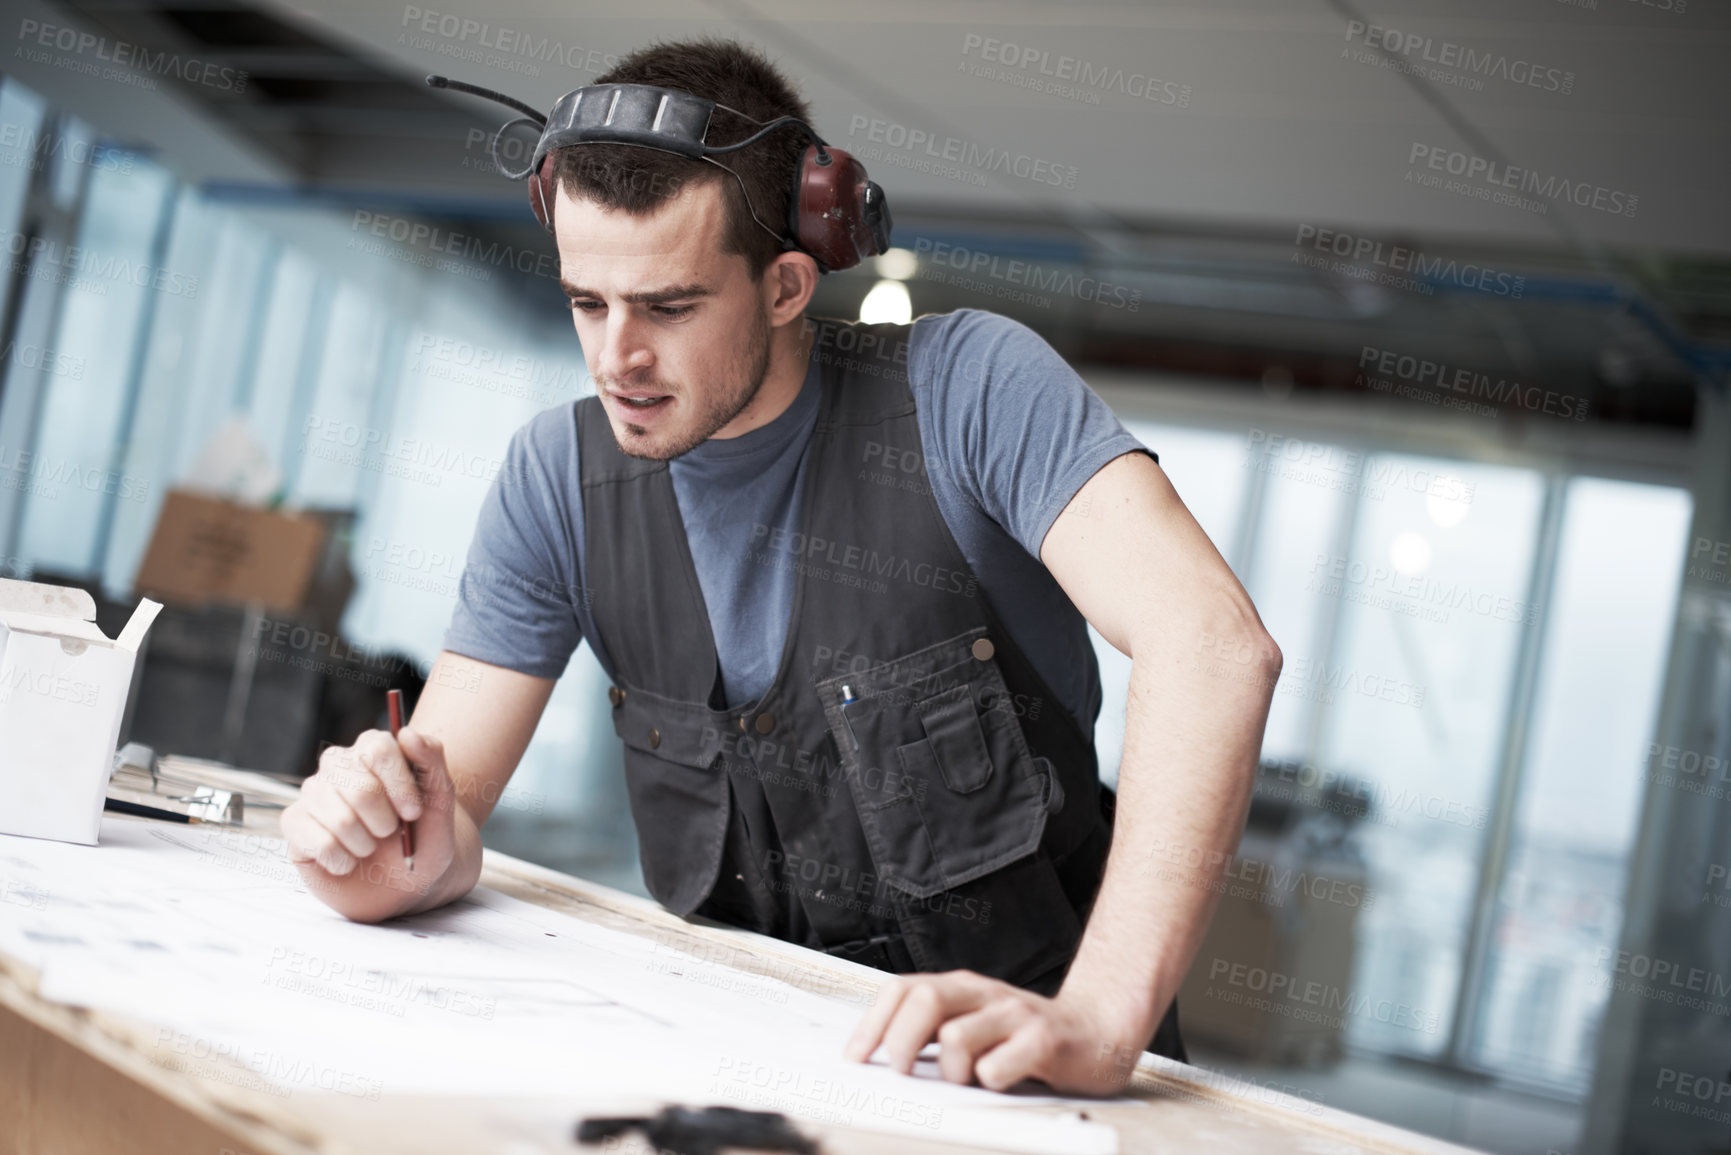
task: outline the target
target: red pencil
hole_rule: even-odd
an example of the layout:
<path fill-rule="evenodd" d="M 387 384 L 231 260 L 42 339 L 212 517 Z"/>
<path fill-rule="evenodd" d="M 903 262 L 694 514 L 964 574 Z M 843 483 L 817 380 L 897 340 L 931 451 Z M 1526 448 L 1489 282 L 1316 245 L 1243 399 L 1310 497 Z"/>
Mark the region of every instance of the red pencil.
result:
<path fill-rule="evenodd" d="M 390 728 L 393 738 L 397 737 L 403 723 L 403 700 L 401 691 L 397 689 L 389 689 L 387 695 Z M 412 872 L 414 859 L 414 834 L 412 822 L 404 821 L 401 828 L 401 846 L 408 870 Z"/>

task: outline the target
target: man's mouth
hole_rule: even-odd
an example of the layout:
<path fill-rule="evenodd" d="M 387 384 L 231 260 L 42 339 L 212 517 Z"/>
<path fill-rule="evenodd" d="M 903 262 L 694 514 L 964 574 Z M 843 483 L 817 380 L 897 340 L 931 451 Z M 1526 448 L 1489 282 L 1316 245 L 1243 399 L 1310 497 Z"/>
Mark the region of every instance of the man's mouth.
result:
<path fill-rule="evenodd" d="M 643 412 L 654 411 L 672 400 L 672 395 L 655 393 L 610 391 L 612 397 L 628 410 Z"/>

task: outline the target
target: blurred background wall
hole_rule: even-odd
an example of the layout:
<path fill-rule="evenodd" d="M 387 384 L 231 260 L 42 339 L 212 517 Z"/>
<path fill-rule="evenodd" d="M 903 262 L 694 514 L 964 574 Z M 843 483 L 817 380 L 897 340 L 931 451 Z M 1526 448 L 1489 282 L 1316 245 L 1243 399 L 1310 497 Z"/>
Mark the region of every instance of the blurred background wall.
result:
<path fill-rule="evenodd" d="M 383 687 L 424 678 L 447 624 L 476 512 L 517 426 L 592 389 L 556 283 L 557 257 L 487 147 L 502 115 L 421 82 L 433 70 L 546 105 L 650 40 L 720 33 L 763 47 L 796 79 L 830 142 L 856 153 L 892 197 L 897 253 L 822 282 L 813 314 L 891 319 L 972 306 L 1015 316 L 1053 342 L 1150 448 L 1252 596 L 1285 654 L 1246 844 L 1221 870 L 1222 908 L 1184 992 L 1185 1021 L 1196 1060 L 1262 1084 L 1499 1152 L 1731 1150 L 1731 840 L 1723 817 L 1731 749 L 1731 223 L 1727 219 L 1731 13 L 1698 0 L 1505 0 L 1501 3 L 809 4 L 739 0 L 634 4 L 224 0 L 12 0 L 0 75 L 0 574 L 75 582 L 127 603 L 169 493 L 237 436 L 272 470 L 267 505 L 324 519 L 323 568 L 297 606 L 201 600 L 158 629 L 144 673 L 157 744 L 293 774 L 376 718 Z M 641 891 L 602 674 L 585 649 L 572 662 L 486 837 L 510 852 Z M 1129 661 L 1096 637 L 1107 694 L 1096 732 L 1104 778 L 1116 780 Z M 1307 982 L 1326 994 L 1297 1004 L 1277 991 Z M 528 139 L 507 137 L 506 163 L 522 164 Z"/>

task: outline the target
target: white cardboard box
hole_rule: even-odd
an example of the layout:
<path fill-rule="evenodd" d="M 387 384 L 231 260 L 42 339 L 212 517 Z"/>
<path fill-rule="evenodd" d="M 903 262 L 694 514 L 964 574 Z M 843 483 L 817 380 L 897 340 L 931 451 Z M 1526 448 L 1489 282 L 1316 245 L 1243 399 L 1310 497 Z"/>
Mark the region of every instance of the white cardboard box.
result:
<path fill-rule="evenodd" d="M 87 591 L 0 578 L 0 833 L 95 845 L 137 651 L 162 605 L 143 598 L 117 639 L 109 640 L 95 624 L 95 604 Z"/>

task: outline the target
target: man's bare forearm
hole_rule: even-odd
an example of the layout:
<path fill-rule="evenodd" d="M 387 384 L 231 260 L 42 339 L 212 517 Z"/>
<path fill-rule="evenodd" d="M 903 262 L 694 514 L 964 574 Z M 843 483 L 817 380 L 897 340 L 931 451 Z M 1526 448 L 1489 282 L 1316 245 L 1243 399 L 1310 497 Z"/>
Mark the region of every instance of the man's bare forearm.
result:
<path fill-rule="evenodd" d="M 1106 1021 L 1126 1022 L 1129 1038 L 1147 1040 L 1177 990 L 1201 942 L 1216 901 L 1219 866 L 1237 845 L 1248 805 L 1280 656 L 1253 613 L 1229 605 L 1223 613 L 1135 638 L 1113 841 L 1101 889 L 1061 997 L 1083 998 L 1107 1008 Z M 1218 651 L 1231 656 L 1224 665 L 1213 658 Z"/>

